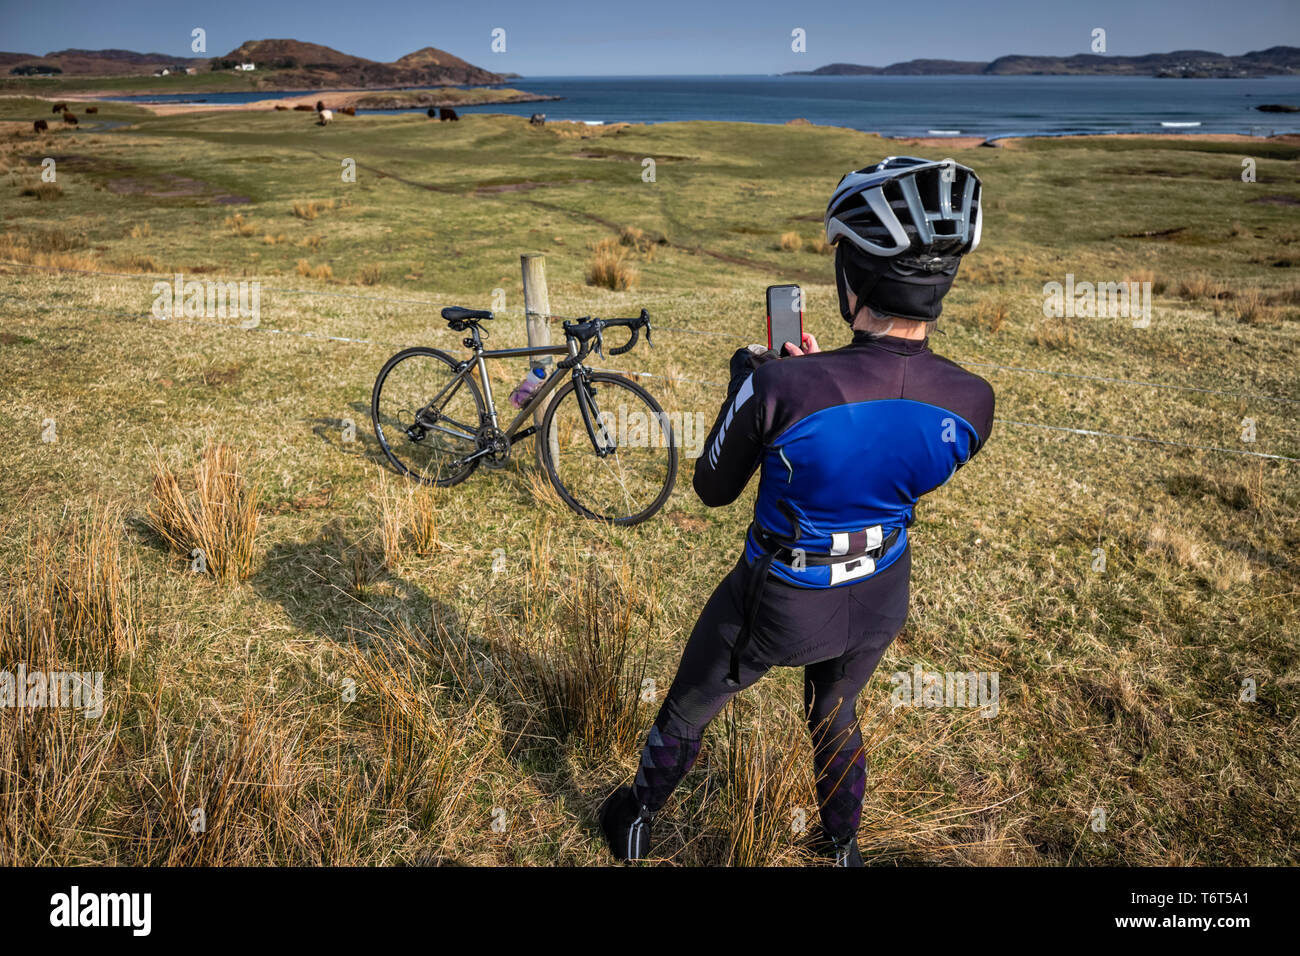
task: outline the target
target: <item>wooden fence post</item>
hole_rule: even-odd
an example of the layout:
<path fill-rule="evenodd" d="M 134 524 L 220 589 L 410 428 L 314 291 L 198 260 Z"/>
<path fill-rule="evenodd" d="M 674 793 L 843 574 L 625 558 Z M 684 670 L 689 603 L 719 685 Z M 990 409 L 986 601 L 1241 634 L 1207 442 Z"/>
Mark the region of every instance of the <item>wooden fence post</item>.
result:
<path fill-rule="evenodd" d="M 545 267 L 545 255 L 538 253 L 521 255 L 521 264 L 528 346 L 532 348 L 550 345 L 550 309 Z M 531 367 L 542 367 L 548 376 L 559 373 L 552 356 L 545 356 L 531 360 Z M 535 412 L 534 421 L 539 430 L 547 407 L 554 396 L 553 391 Z M 537 439 L 539 450 L 541 437 L 540 430 Z M 553 454 L 557 449 L 551 448 Z"/>

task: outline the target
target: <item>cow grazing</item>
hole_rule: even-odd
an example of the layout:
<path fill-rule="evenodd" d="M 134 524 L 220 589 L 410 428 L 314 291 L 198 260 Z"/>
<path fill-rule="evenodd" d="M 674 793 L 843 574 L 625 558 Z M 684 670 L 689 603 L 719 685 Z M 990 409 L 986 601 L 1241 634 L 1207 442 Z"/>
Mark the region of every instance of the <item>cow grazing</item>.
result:
<path fill-rule="evenodd" d="M 356 111 L 355 107 L 347 106 L 349 107 L 344 107 L 338 110 L 339 113 L 350 116 L 356 116 Z"/>
<path fill-rule="evenodd" d="M 98 114 L 98 106 L 88 106 L 85 110 L 85 114 Z"/>
<path fill-rule="evenodd" d="M 52 110 L 52 114 L 59 114 L 67 111 L 67 104 L 62 102 L 53 105 Z"/>
<path fill-rule="evenodd" d="M 440 108 L 440 113 L 439 117 L 440 121 L 458 121 L 459 117 L 454 109 L 443 107 L 445 108 Z"/>
<path fill-rule="evenodd" d="M 275 111 L 288 111 L 289 107 L 285 105 L 281 104 L 277 104 L 273 107 Z"/>
<path fill-rule="evenodd" d="M 299 104 L 292 107 L 296 111 L 315 111 L 315 107 L 307 104 Z"/>
<path fill-rule="evenodd" d="M 65 112 L 62 117 L 63 123 L 74 126 L 79 124 L 77 118 L 72 112 Z"/>
<path fill-rule="evenodd" d="M 541 126 L 545 126 L 546 114 L 542 113 L 535 113 L 531 115 L 529 122 L 530 125 Z"/>
<path fill-rule="evenodd" d="M 39 133 L 48 130 L 48 124 L 46 120 L 42 119 L 34 120 L 34 132 Z"/>
<path fill-rule="evenodd" d="M 324 126 L 333 121 L 333 112 L 328 109 L 321 109 L 318 114 L 318 125 Z"/>

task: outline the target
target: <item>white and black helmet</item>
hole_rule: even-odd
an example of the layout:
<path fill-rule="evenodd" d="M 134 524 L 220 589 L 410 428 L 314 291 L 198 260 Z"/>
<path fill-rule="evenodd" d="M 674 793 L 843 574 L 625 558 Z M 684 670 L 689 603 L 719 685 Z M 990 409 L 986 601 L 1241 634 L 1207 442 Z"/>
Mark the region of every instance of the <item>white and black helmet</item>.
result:
<path fill-rule="evenodd" d="M 891 259 L 891 271 L 901 275 L 955 271 L 956 260 L 978 247 L 982 229 L 981 182 L 973 170 L 952 160 L 932 161 L 914 157 L 895 156 L 843 176 L 826 207 L 825 226 L 827 239 L 832 245 L 844 240 L 869 258 Z"/>

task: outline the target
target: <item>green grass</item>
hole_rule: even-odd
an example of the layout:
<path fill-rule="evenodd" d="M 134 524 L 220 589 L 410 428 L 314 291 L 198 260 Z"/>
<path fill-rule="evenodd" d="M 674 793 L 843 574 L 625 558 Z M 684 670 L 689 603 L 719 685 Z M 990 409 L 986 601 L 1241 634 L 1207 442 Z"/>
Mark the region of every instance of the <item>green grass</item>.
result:
<path fill-rule="evenodd" d="M 135 94 L 237 92 L 252 92 L 276 89 L 275 72 L 204 71 L 191 75 L 170 75 L 163 77 L 147 75 L 99 76 L 69 75 L 57 75 L 45 78 L 5 76 L 0 77 L 0 90 L 26 95 L 41 96 L 49 94 L 107 91 L 128 95 Z"/>
<path fill-rule="evenodd" d="M 295 289 L 485 307 L 504 289 L 507 315 L 492 324 L 491 346 L 524 344 L 518 254 L 546 251 L 553 311 L 566 315 L 652 313 L 657 344 L 599 364 L 691 379 L 721 381 L 733 348 L 762 337 L 764 286 L 800 280 L 809 296 L 808 325 L 826 348 L 845 341 L 827 255 L 811 251 L 827 193 L 843 172 L 902 149 L 847 129 L 703 123 L 583 131 L 482 114 L 437 124 L 418 116 L 344 117 L 322 129 L 305 113 L 206 113 L 161 117 L 107 103 L 98 118 L 127 126 L 31 134 L 36 102 L 0 98 L 0 122 L 15 121 L 0 156 L 5 254 L 124 277 L 2 266 L 5 467 L 0 473 L 0 555 L 19 568 L 33 521 L 66 522 L 107 502 L 127 511 L 119 542 L 143 591 L 141 648 L 109 671 L 109 719 L 86 733 L 115 736 L 95 802 L 71 833 L 0 845 L 2 861 L 603 863 L 593 810 L 634 768 L 635 748 L 584 746 L 536 695 L 584 620 L 620 621 L 662 696 L 700 607 L 735 560 L 754 492 L 727 508 L 708 511 L 691 494 L 689 460 L 663 513 L 635 530 L 582 523 L 543 492 L 529 447 L 508 466 L 436 495 L 439 548 L 387 558 L 379 536 L 382 466 L 368 426 L 369 391 L 382 361 L 401 343 L 460 349 L 431 307 L 291 291 Z M 875 862 L 1196 865 L 1297 862 L 1296 655 L 1300 485 L 1295 464 L 999 425 L 981 457 L 917 508 L 912 616 L 859 703 L 873 753 L 862 845 Z M 962 268 L 933 347 L 954 359 L 1296 398 L 1298 335 L 1295 260 L 1300 179 L 1295 146 L 1270 142 L 1045 140 L 951 153 L 981 172 L 988 200 L 983 245 Z M 1295 404 L 976 368 L 996 386 L 999 417 L 1300 457 Z M 144 528 L 155 449 L 188 468 L 209 437 L 240 449 L 263 490 L 253 576 L 228 587 L 196 575 Z M 733 780 L 737 743 L 720 720 L 659 830 L 664 854 L 691 864 L 731 859 L 735 794 L 765 787 Z M 174 272 L 261 280 L 262 326 L 377 340 L 375 347 L 148 321 L 153 280 Z M 1045 320 L 1042 285 L 1069 274 L 1095 282 L 1148 274 L 1165 282 L 1149 330 L 1119 319 Z M 919 662 L 933 670 L 1000 672 L 1001 712 L 992 720 L 964 710 L 889 710 L 890 674 Z M 778 670 L 742 697 L 731 732 L 799 740 L 800 675 Z M 615 293 L 585 284 L 591 245 L 632 225 L 663 241 L 637 260 L 639 289 Z M 259 765 L 220 812 L 229 839 L 198 841 L 180 824 L 147 834 L 140 821 L 214 799 L 223 770 Z M 649 379 L 665 409 L 716 415 L 719 387 Z M 193 744 L 208 762 L 187 793 L 164 803 L 151 784 Z M 1200 273 L 1226 284 L 1234 299 L 1181 299 L 1177 284 Z M 63 195 L 48 201 L 21 195 L 53 155 Z M 1254 289 L 1276 303 L 1253 322 L 1237 322 L 1231 305 Z M 298 260 L 332 267 L 329 282 L 299 276 Z M 277 772 L 285 804 L 256 798 Z M 1240 182 L 1242 155 L 1258 159 L 1258 183 Z M 1257 702 L 1238 701 L 1243 678 L 1258 682 Z M 777 249 L 791 230 L 805 240 L 798 253 Z M 1256 419 L 1257 443 L 1241 443 L 1244 417 Z M 765 858 L 794 859 L 795 835 Z M 303 220 L 293 203 L 334 204 Z M 57 421 L 57 443 L 39 440 L 44 419 Z M 642 182 L 642 158 L 656 159 L 656 183 Z M 1093 808 L 1106 810 L 1106 832 L 1088 828 Z M 341 182 L 343 160 L 356 160 L 357 183 Z M 1005 306 L 1000 324 L 981 319 L 991 302 Z M 1106 549 L 1106 573 L 1090 571 L 1096 547 Z M 497 392 L 525 373 L 503 369 Z"/>

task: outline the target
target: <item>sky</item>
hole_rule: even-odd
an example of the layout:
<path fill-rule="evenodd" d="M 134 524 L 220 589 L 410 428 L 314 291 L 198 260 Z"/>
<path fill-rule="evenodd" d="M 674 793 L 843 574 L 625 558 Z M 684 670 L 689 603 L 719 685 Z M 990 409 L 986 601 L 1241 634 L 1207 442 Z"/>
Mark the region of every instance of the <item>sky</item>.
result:
<path fill-rule="evenodd" d="M 777 73 L 843 62 L 882 66 L 916 57 L 986 60 L 1009 53 L 1066 55 L 1089 52 L 1094 28 L 1105 29 L 1108 54 L 1126 55 L 1194 48 L 1234 54 L 1281 44 L 1300 46 L 1300 0 L 811 0 L 650 0 L 595 3 L 590 0 L 536 0 L 529 2 L 410 0 L 315 0 L 311 3 L 245 0 L 206 3 L 165 0 L 0 0 L 0 51 L 42 54 L 70 47 L 93 49 L 118 48 L 175 55 L 222 55 L 251 39 L 289 38 L 318 43 L 370 59 L 389 61 L 424 46 L 435 46 L 495 72 L 514 72 L 529 76 Z M 206 29 L 207 54 L 191 53 L 191 30 Z M 805 31 L 806 52 L 792 51 L 794 29 Z M 493 52 L 493 30 L 504 30 L 505 52 Z"/>

